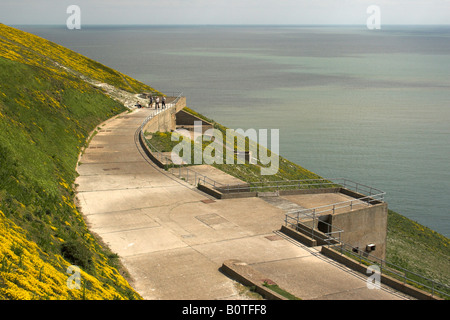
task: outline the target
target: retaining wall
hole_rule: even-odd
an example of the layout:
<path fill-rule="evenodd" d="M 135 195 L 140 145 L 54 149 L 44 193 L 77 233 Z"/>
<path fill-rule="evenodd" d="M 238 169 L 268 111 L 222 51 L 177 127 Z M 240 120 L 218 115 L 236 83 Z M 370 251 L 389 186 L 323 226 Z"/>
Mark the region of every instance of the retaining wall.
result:
<path fill-rule="evenodd" d="M 380 282 L 394 289 L 409 295 L 415 298 L 423 300 L 444 300 L 438 297 L 433 296 L 429 293 L 402 282 L 396 279 L 386 275 L 382 274 L 380 276 Z M 330 258 L 358 272 L 368 275 L 367 270 L 368 266 L 360 263 L 354 260 L 327 246 L 322 246 L 321 253 Z"/>
<path fill-rule="evenodd" d="M 154 132 L 167 132 L 172 131 L 176 129 L 176 114 L 183 109 L 186 105 L 186 97 L 181 97 L 178 101 L 175 106 L 160 113 L 156 116 L 149 120 L 147 124 L 144 126 L 143 131 Z"/>

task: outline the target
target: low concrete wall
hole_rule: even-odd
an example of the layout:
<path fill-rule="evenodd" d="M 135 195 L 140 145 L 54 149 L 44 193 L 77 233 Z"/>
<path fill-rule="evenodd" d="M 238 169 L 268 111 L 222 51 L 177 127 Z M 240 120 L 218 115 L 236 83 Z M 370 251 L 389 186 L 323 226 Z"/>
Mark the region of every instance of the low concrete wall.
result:
<path fill-rule="evenodd" d="M 264 276 L 255 270 L 250 266 L 238 260 L 226 260 L 223 264 L 219 270 L 226 275 L 235 280 L 246 286 L 254 287 L 256 292 L 260 294 L 265 298 L 269 300 L 288 300 L 288 299 L 266 287 L 262 285 Z"/>
<path fill-rule="evenodd" d="M 150 159 L 159 167 L 164 169 L 165 167 L 165 166 L 160 160 L 155 157 L 153 153 L 150 149 L 145 141 L 144 135 L 141 131 L 139 134 L 139 141 L 141 146 L 143 150 Z"/>
<path fill-rule="evenodd" d="M 207 130 L 213 128 L 213 125 L 183 110 L 180 110 L 176 115 L 176 127 L 179 128 L 183 128 L 187 130 L 193 131 L 194 129 L 194 122 L 199 120 L 202 124 L 202 133 L 203 133 Z"/>
<path fill-rule="evenodd" d="M 418 299 L 425 300 L 444 300 L 438 297 L 433 296 L 429 293 L 402 282 L 396 279 L 381 273 L 380 282 L 396 290 L 404 293 Z M 329 247 L 323 246 L 321 250 L 321 253 L 330 258 L 352 269 L 365 275 L 367 275 L 367 270 L 368 266 L 362 264 L 352 259 Z"/>
<path fill-rule="evenodd" d="M 279 190 L 279 195 L 283 196 L 284 195 L 293 195 L 308 194 L 312 194 L 331 193 L 337 193 L 339 192 L 341 188 L 316 188 L 312 189 L 304 189 L 284 190 Z"/>
<path fill-rule="evenodd" d="M 218 199 L 222 199 L 222 193 L 214 189 L 200 183 L 198 185 L 198 189 Z"/>
<path fill-rule="evenodd" d="M 367 198 L 368 196 L 351 190 L 344 188 L 339 188 L 339 192 L 343 194 L 345 194 L 353 198 L 358 199 Z M 369 202 L 373 205 L 382 203 L 381 201 L 375 200 L 371 198 L 367 199 L 360 200 L 366 202 L 371 201 Z"/>
<path fill-rule="evenodd" d="M 201 190 L 219 199 L 233 199 L 237 198 L 258 197 L 258 191 L 250 191 L 249 192 L 250 188 L 242 188 L 240 192 L 226 192 L 226 189 L 222 190 L 219 188 L 214 189 L 206 185 L 202 185 Z M 280 196 L 286 195 L 307 194 L 331 193 L 335 193 L 339 192 L 340 188 L 324 188 L 320 189 L 307 189 L 285 190 L 280 190 L 279 193 Z"/>
<path fill-rule="evenodd" d="M 314 237 L 312 233 L 312 228 L 305 225 L 302 225 L 300 230 L 297 230 L 291 227 L 283 225 L 280 230 L 283 233 L 295 240 L 306 245 L 311 247 L 325 245 L 330 244 L 324 240 L 329 238 L 326 235 L 320 231 L 316 229 L 314 231 Z M 330 240 L 331 243 L 338 243 L 334 240 Z"/>
<path fill-rule="evenodd" d="M 310 247 L 318 246 L 317 245 L 317 241 L 306 235 L 289 227 L 285 226 L 282 226 L 280 230 L 283 233 L 293 239 L 297 241 Z"/>
<path fill-rule="evenodd" d="M 229 193 L 224 193 L 220 192 L 220 189 L 215 189 L 208 185 L 206 185 L 199 183 L 198 185 L 198 189 L 218 199 L 235 199 L 239 198 L 256 197 L 258 193 L 254 192 L 249 192 Z"/>

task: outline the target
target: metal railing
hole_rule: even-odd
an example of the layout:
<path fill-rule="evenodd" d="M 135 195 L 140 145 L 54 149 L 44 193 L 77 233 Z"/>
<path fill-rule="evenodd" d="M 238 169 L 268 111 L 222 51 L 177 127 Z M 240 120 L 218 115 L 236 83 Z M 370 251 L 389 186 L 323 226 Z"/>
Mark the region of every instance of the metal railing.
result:
<path fill-rule="evenodd" d="M 343 188 L 355 192 L 352 196 L 351 200 L 344 201 L 316 207 L 312 208 L 306 208 L 285 213 L 285 225 L 300 231 L 314 239 L 319 235 L 324 236 L 321 240 L 328 242 L 341 243 L 341 236 L 344 230 L 323 220 L 323 217 L 334 214 L 340 210 L 351 210 L 383 202 L 385 193 L 379 189 L 355 182 L 344 178 L 330 180 L 320 179 L 315 179 L 307 180 L 307 183 L 299 184 L 304 187 L 308 186 L 324 188 Z M 319 223 L 322 224 L 322 227 L 330 231 L 325 232 L 319 231 Z M 277 183 L 277 188 L 280 186 Z M 289 184 L 291 187 L 293 184 Z"/>
<path fill-rule="evenodd" d="M 140 126 L 140 133 L 144 141 L 150 150 L 153 157 L 157 159 L 163 166 L 165 170 L 183 180 L 195 186 L 196 186 L 201 182 L 205 185 L 209 185 L 214 188 L 223 187 L 223 184 L 216 181 L 203 174 L 199 173 L 183 164 L 177 164 L 173 162 L 172 157 L 169 157 L 159 150 L 145 137 L 144 130 L 145 125 L 153 118 L 161 113 L 166 111 L 170 109 L 175 106 L 182 96 L 182 93 L 178 93 L 177 98 L 173 101 L 167 104 L 165 109 L 160 109 L 156 110 L 149 115 Z"/>
<path fill-rule="evenodd" d="M 342 179 L 334 179 L 335 182 L 326 182 L 320 186 L 327 185 L 330 187 L 338 187 L 355 192 L 351 200 L 339 202 L 308 209 L 303 209 L 285 214 L 287 215 L 284 221 L 292 221 L 291 224 L 295 224 L 294 221 L 301 223 L 301 218 L 305 216 L 311 216 L 315 219 L 325 215 L 334 214 L 339 210 L 345 209 L 346 210 L 352 210 L 356 208 L 360 208 L 363 206 L 369 206 L 375 204 L 384 202 L 384 197 L 386 193 L 376 188 L 361 184 L 348 179 L 340 178 Z M 317 186 L 317 183 L 312 184 Z"/>
<path fill-rule="evenodd" d="M 208 185 L 215 189 L 221 188 L 225 185 L 211 178 L 192 169 L 188 165 L 178 164 L 174 163 L 171 157 L 166 156 L 163 152 L 160 151 L 150 143 L 148 139 L 147 140 L 144 135 L 144 139 L 147 145 L 151 150 L 152 154 L 163 166 L 166 171 L 172 174 L 178 178 L 196 186 L 200 183 L 203 183 L 203 185 Z"/>
<path fill-rule="evenodd" d="M 153 118 L 159 114 L 168 110 L 174 107 L 178 102 L 181 98 L 183 94 L 182 92 L 178 92 L 178 93 L 176 96 L 175 100 L 169 103 L 166 103 L 166 105 L 164 109 L 161 108 L 161 109 L 154 110 L 143 122 L 140 127 L 140 130 L 143 135 L 143 130 L 146 124 Z"/>
<path fill-rule="evenodd" d="M 204 185 L 208 185 L 215 189 L 222 186 L 222 184 L 212 179 L 207 176 L 189 168 L 190 167 L 179 165 L 169 170 L 169 172 L 181 179 L 195 186 L 197 186 L 200 182 Z"/>
<path fill-rule="evenodd" d="M 356 182 L 345 178 L 331 179 L 324 179 L 319 179 L 289 180 L 275 181 L 253 182 L 237 185 L 227 185 L 223 191 L 230 193 L 248 191 L 258 191 L 262 190 L 267 191 L 275 191 L 295 189 L 329 188 L 337 188 L 335 187 L 343 188 L 366 195 L 368 197 L 376 197 L 378 201 L 383 201 L 385 193 L 379 189 Z"/>
<path fill-rule="evenodd" d="M 406 269 L 400 266 L 377 257 L 356 247 L 343 243 L 337 244 L 328 244 L 327 246 L 341 253 L 341 255 L 345 255 L 359 262 L 359 264 L 363 264 L 369 266 L 376 265 L 380 268 L 380 273 L 389 276 L 406 285 L 410 285 L 422 290 L 429 292 L 433 296 L 439 296 L 446 299 L 450 299 L 450 287 L 432 279 Z"/>
<path fill-rule="evenodd" d="M 344 230 L 323 220 L 319 220 L 319 217 L 316 216 L 313 210 L 309 210 L 312 212 L 303 212 L 301 217 L 298 211 L 292 214 L 295 216 L 293 216 L 289 213 L 285 213 L 285 226 L 288 226 L 295 230 L 300 231 L 304 234 L 310 236 L 311 239 L 316 240 L 320 240 L 325 243 L 341 243 L 341 236 Z M 319 230 L 319 224 L 322 224 L 322 228 L 326 229 L 328 231 L 323 231 Z"/>

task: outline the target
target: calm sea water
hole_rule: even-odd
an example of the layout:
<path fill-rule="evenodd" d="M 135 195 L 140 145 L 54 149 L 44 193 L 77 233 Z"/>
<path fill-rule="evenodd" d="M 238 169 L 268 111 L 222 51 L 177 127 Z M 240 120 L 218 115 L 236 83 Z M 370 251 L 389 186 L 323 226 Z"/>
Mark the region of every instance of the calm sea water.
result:
<path fill-rule="evenodd" d="M 450 231 L 450 27 L 386 27 L 378 31 L 370 31 L 363 27 L 111 27 L 85 27 L 80 31 L 70 31 L 63 27 L 39 27 L 23 26 L 19 29 L 36 34 L 67 47 L 140 80 L 163 92 L 183 90 L 190 107 L 231 128 L 280 129 L 280 152 L 282 156 L 322 176 L 329 178 L 344 177 L 385 190 L 390 208 L 449 237 Z"/>

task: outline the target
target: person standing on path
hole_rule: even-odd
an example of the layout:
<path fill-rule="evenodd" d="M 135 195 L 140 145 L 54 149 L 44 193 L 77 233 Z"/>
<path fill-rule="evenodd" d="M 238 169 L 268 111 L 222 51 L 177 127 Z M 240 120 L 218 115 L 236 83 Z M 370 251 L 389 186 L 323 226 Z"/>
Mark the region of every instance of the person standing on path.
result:
<path fill-rule="evenodd" d="M 148 105 L 150 109 L 152 107 L 153 101 L 153 97 L 151 94 L 149 100 L 149 105 Z"/>
<path fill-rule="evenodd" d="M 162 99 L 162 109 L 165 109 L 166 103 L 165 105 L 166 99 L 167 98 L 163 96 Z"/>

